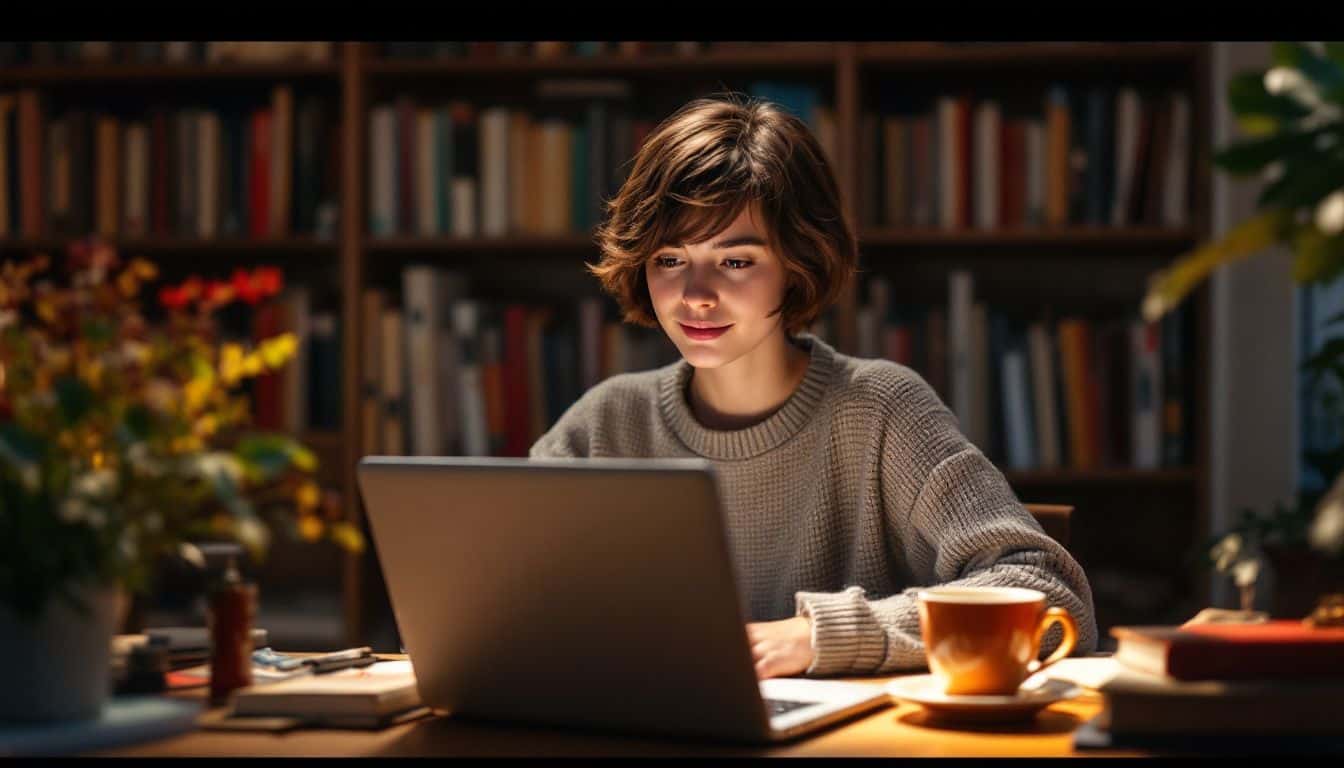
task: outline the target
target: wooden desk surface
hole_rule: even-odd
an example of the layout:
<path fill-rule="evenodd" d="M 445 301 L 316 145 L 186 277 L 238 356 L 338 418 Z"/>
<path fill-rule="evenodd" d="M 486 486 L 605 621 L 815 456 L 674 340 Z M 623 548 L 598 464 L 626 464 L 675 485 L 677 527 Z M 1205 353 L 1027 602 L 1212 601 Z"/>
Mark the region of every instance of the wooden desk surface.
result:
<path fill-rule="evenodd" d="M 92 752 L 100 756 L 695 756 L 1005 756 L 1137 755 L 1144 753 L 1118 750 L 1075 752 L 1072 732 L 1102 709 L 1101 695 L 1087 691 L 1082 697 L 1049 706 L 1028 724 L 1005 726 L 949 726 L 929 719 L 920 707 L 903 701 L 791 742 L 762 746 L 724 744 L 675 738 L 647 737 L 473 721 L 445 715 L 426 718 L 377 731 L 318 729 L 277 733 L 226 731 L 198 731 L 168 739 Z M 852 678 L 856 682 L 884 686 L 892 677 Z M 173 695 L 203 697 L 202 689 Z"/>

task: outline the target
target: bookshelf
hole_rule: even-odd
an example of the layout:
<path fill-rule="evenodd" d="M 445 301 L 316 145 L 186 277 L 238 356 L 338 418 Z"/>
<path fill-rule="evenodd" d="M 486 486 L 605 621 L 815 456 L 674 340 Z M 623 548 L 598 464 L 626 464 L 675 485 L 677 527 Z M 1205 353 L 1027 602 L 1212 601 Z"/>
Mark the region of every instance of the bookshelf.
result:
<path fill-rule="evenodd" d="M 340 428 L 303 432 L 329 468 L 352 520 L 361 520 L 353 469 L 361 455 L 363 420 L 359 401 L 365 357 L 361 297 L 369 286 L 392 284 L 408 265 L 425 264 L 469 271 L 499 293 L 530 269 L 557 292 L 596 291 L 578 267 L 597 253 L 590 236 L 582 231 L 547 234 L 511 231 L 501 236 L 371 232 L 370 110 L 401 98 L 438 106 L 455 99 L 530 108 L 538 81 L 558 78 L 616 80 L 632 83 L 636 102 L 655 119 L 692 96 L 765 79 L 811 84 L 831 111 L 835 168 L 859 235 L 863 274 L 835 309 L 832 341 L 844 352 L 856 353 L 866 284 L 874 275 L 894 278 L 913 301 L 946 301 L 948 272 L 967 269 L 987 300 L 1018 308 L 1058 304 L 1060 314 L 1104 304 L 1112 313 L 1136 308 L 1147 273 L 1197 242 L 1209 232 L 1209 198 L 1210 115 L 1208 45 L 1199 43 L 1016 43 L 935 44 L 839 43 L 711 44 L 690 55 L 675 50 L 539 57 L 532 55 L 389 57 L 378 43 L 338 43 L 327 61 L 243 63 L 59 63 L 0 66 L 0 94 L 33 88 L 63 104 L 162 101 L 171 107 L 236 101 L 240 92 L 260 101 L 277 84 L 320 96 L 337 131 L 335 226 L 321 236 L 302 232 L 270 237 L 150 235 L 111 239 L 124 250 L 184 264 L 228 265 L 233 259 L 279 264 L 298 276 L 327 280 L 340 327 Z M 1190 108 L 1188 218 L 1178 225 L 1145 223 L 1104 226 L 1073 221 L 1045 226 L 949 227 L 876 221 L 863 216 L 865 115 L 881 112 L 887 94 L 905 89 L 931 99 L 944 92 L 1040 103 L 1045 88 L 1056 83 L 1176 87 L 1188 95 Z M 1201 575 L 1183 560 L 1207 527 L 1207 414 L 1202 397 L 1188 399 L 1188 460 L 1181 465 L 1139 470 L 1123 466 L 1004 470 L 1023 501 L 1073 504 L 1074 552 L 1093 578 L 1101 628 L 1126 621 L 1182 618 L 1205 600 Z M 364 558 L 348 557 L 327 573 L 339 586 L 347 642 L 365 642 L 376 625 L 389 619 L 371 550 Z M 1208 298 L 1201 291 L 1192 303 L 1185 361 L 1189 393 L 1207 389 Z M 64 245 L 69 237 L 42 235 L 0 237 L 0 258 Z M 1126 602 L 1125 593 L 1162 594 L 1161 602 Z"/>

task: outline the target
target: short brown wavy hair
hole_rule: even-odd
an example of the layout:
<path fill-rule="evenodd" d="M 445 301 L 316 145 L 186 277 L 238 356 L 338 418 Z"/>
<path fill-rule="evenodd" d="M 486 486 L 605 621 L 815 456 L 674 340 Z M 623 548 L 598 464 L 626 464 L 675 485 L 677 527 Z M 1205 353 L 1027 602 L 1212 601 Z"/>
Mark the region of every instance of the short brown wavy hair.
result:
<path fill-rule="evenodd" d="M 626 321 L 649 327 L 658 327 L 647 285 L 645 263 L 663 246 L 706 240 L 730 224 L 744 208 L 758 203 L 770 248 L 779 256 L 788 274 L 784 299 L 778 308 L 786 333 L 793 335 L 809 327 L 841 294 L 857 267 L 857 243 L 843 209 L 837 183 L 821 147 L 805 123 L 774 104 L 732 93 L 691 101 L 658 125 L 636 155 L 630 175 L 614 198 L 606 203 L 606 218 L 595 234 L 602 258 L 587 268 L 600 279 L 603 289 L 616 298 Z"/>

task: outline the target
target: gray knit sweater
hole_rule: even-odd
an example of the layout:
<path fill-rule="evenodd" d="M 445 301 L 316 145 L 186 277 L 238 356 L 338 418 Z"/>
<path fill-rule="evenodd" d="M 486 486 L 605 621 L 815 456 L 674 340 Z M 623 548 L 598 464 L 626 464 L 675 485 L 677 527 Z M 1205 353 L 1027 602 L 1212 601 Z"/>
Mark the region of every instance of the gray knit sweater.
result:
<path fill-rule="evenodd" d="M 804 380 L 782 408 L 755 426 L 731 431 L 706 430 L 693 416 L 685 396 L 692 369 L 684 360 L 656 370 L 612 376 L 584 394 L 531 449 L 531 457 L 705 457 L 717 471 L 743 605 L 750 621 L 771 621 L 804 614 L 812 619 L 814 659 L 808 675 L 880 673 L 926 666 L 915 593 L 920 586 L 936 584 L 1022 586 L 1045 592 L 1049 604 L 1064 607 L 1078 622 L 1078 653 L 1095 650 L 1097 635 L 1090 586 L 1079 564 L 1026 512 L 997 468 L 961 434 L 955 417 L 916 371 L 889 361 L 845 357 L 815 337 L 802 335 L 795 342 L 811 353 Z M 1043 642 L 1042 655 L 1054 650 L 1061 636 L 1054 626 Z"/>

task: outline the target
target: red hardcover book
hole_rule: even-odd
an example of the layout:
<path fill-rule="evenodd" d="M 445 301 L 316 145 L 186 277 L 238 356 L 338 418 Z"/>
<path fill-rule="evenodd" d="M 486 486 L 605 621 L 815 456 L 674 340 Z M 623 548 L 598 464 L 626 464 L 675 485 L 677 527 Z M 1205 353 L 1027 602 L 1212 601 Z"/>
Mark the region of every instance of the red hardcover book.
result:
<path fill-rule="evenodd" d="M 269 372 L 257 376 L 254 381 L 254 397 L 253 424 L 260 429 L 273 430 L 281 428 L 280 409 L 281 390 L 279 373 Z M 253 342 L 258 345 L 279 333 L 278 306 L 273 301 L 256 306 L 253 317 Z"/>
<path fill-rule="evenodd" d="M 528 374 L 528 308 L 523 305 L 509 305 L 505 310 L 503 378 L 505 396 L 504 409 L 506 432 L 505 456 L 525 457 L 529 450 L 530 420 Z"/>
<path fill-rule="evenodd" d="M 1273 620 L 1260 624 L 1206 624 L 1181 626 L 1118 626 L 1111 629 L 1111 635 L 1118 641 L 1114 659 L 1128 668 L 1181 680 L 1299 679 L 1303 678 L 1344 677 L 1344 628 L 1315 628 L 1294 620 Z"/>
<path fill-rule="evenodd" d="M 270 231 L 269 217 L 270 197 L 271 129 L 271 114 L 269 110 L 260 110 L 252 114 L 252 134 L 249 182 L 249 233 L 252 238 L 261 239 L 268 238 Z"/>

